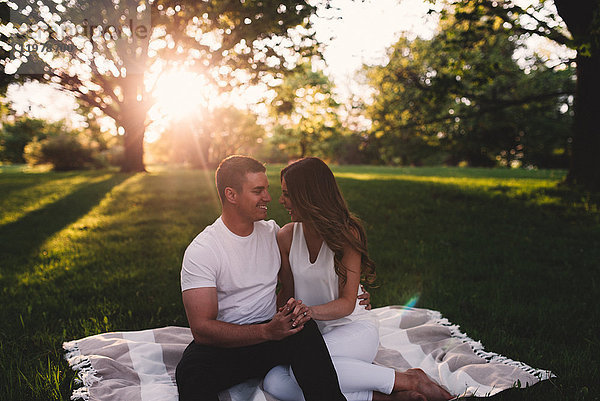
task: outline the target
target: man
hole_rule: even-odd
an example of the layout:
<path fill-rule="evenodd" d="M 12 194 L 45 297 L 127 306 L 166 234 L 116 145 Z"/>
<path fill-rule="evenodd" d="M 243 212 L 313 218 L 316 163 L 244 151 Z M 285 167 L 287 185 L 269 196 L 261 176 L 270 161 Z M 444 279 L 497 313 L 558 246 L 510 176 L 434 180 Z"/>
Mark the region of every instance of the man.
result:
<path fill-rule="evenodd" d="M 306 307 L 299 301 L 290 298 L 280 312 L 276 310 L 276 286 L 281 257 L 275 240 L 278 227 L 274 221 L 264 221 L 267 215 L 267 204 L 271 201 L 265 167 L 254 159 L 243 156 L 231 156 L 222 161 L 216 172 L 216 184 L 222 206 L 222 215 L 194 239 L 185 252 L 181 274 L 182 298 L 194 340 L 186 349 L 176 371 L 180 401 L 197 400 L 218 401 L 218 392 L 250 378 L 261 378 L 275 365 L 290 364 L 307 401 L 329 401 L 346 400 L 340 391 L 336 373 L 324 342 L 315 323 L 306 316 Z"/>

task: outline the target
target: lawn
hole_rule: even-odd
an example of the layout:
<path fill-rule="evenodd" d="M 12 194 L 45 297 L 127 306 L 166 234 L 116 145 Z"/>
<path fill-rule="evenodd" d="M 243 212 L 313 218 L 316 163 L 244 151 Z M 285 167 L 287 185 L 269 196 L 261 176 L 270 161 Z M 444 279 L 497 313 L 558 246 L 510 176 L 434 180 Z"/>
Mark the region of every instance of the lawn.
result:
<path fill-rule="evenodd" d="M 565 172 L 497 169 L 353 167 L 335 167 L 336 176 L 352 210 L 365 221 L 371 255 L 377 264 L 378 286 L 371 289 L 374 306 L 404 303 L 418 295 L 417 307 L 436 309 L 473 338 L 481 341 L 486 348 L 535 367 L 552 370 L 558 377 L 526 389 L 507 390 L 493 398 L 501 400 L 595 400 L 600 398 L 600 307 L 598 303 L 600 271 L 600 213 L 597 200 L 558 186 Z M 0 167 L 0 320 L 0 400 L 68 400 L 74 384 L 74 374 L 64 360 L 61 342 L 107 331 L 135 330 L 170 325 L 187 325 L 179 290 L 179 271 L 183 251 L 191 239 L 220 214 L 211 172 L 166 168 L 143 174 L 124 174 L 108 171 L 60 173 Z M 286 211 L 275 202 L 280 194 L 277 165 L 268 167 L 273 202 L 268 214 L 281 225 L 287 222 Z"/>

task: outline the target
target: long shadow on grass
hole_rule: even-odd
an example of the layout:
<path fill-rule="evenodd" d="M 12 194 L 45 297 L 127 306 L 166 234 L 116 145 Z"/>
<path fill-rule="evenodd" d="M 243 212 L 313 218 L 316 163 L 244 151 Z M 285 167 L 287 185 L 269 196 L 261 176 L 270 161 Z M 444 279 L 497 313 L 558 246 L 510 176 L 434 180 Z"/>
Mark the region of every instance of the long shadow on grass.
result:
<path fill-rule="evenodd" d="M 54 181 L 68 179 L 72 178 L 81 174 L 78 170 L 74 172 L 51 172 L 40 174 L 28 174 L 20 172 L 12 173 L 3 173 L 0 177 L 0 185 L 2 188 L 2 193 L 0 193 L 0 200 L 8 198 L 14 193 L 20 191 L 25 190 L 35 185 L 45 185 Z"/>
<path fill-rule="evenodd" d="M 99 203 L 111 189 L 125 180 L 129 176 L 122 174 L 113 174 L 110 178 L 82 186 L 65 197 L 40 209 L 34 211 L 14 222 L 0 227 L 0 255 L 2 255 L 2 261 L 0 265 L 5 274 L 14 266 L 23 265 L 23 261 L 33 252 L 37 250 L 41 244 L 54 234 L 83 216 Z M 18 273 L 13 270 L 9 273 Z"/>

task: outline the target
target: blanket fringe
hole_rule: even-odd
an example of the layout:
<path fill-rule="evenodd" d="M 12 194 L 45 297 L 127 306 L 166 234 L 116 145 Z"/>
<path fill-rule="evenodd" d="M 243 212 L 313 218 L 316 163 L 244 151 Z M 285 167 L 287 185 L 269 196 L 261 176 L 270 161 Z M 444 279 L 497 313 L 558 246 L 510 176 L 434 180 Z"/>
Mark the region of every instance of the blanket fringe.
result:
<path fill-rule="evenodd" d="M 74 390 L 71 396 L 71 400 L 81 399 L 88 401 L 90 396 L 89 391 L 90 386 L 95 383 L 100 381 L 102 378 L 98 376 L 98 372 L 92 367 L 91 362 L 88 356 L 82 356 L 77 341 L 63 342 L 63 349 L 66 351 L 65 358 L 72 369 L 77 372 L 77 377 L 74 382 L 83 384 L 83 386 Z"/>
<path fill-rule="evenodd" d="M 490 363 L 498 363 L 518 368 L 535 377 L 540 381 L 556 377 L 551 371 L 540 369 L 536 369 L 522 362 L 513 360 L 499 354 L 492 352 L 485 351 L 483 345 L 480 341 L 476 341 L 460 331 L 460 326 L 449 322 L 448 319 L 442 317 L 441 313 L 437 311 L 429 311 L 430 318 L 436 323 L 448 328 L 450 330 L 452 337 L 457 339 L 464 343 L 466 343 L 471 347 L 475 354 Z"/>

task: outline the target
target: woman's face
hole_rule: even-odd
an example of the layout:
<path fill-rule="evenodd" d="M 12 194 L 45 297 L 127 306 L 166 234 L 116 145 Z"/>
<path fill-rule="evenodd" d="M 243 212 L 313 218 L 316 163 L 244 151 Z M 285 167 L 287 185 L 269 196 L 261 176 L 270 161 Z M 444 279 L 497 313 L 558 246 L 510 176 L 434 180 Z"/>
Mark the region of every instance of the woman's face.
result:
<path fill-rule="evenodd" d="M 279 199 L 279 203 L 283 205 L 290 215 L 291 221 L 301 221 L 300 217 L 297 211 L 296 211 L 287 191 L 287 186 L 284 178 L 282 178 L 281 186 L 282 188 L 282 194 Z"/>

